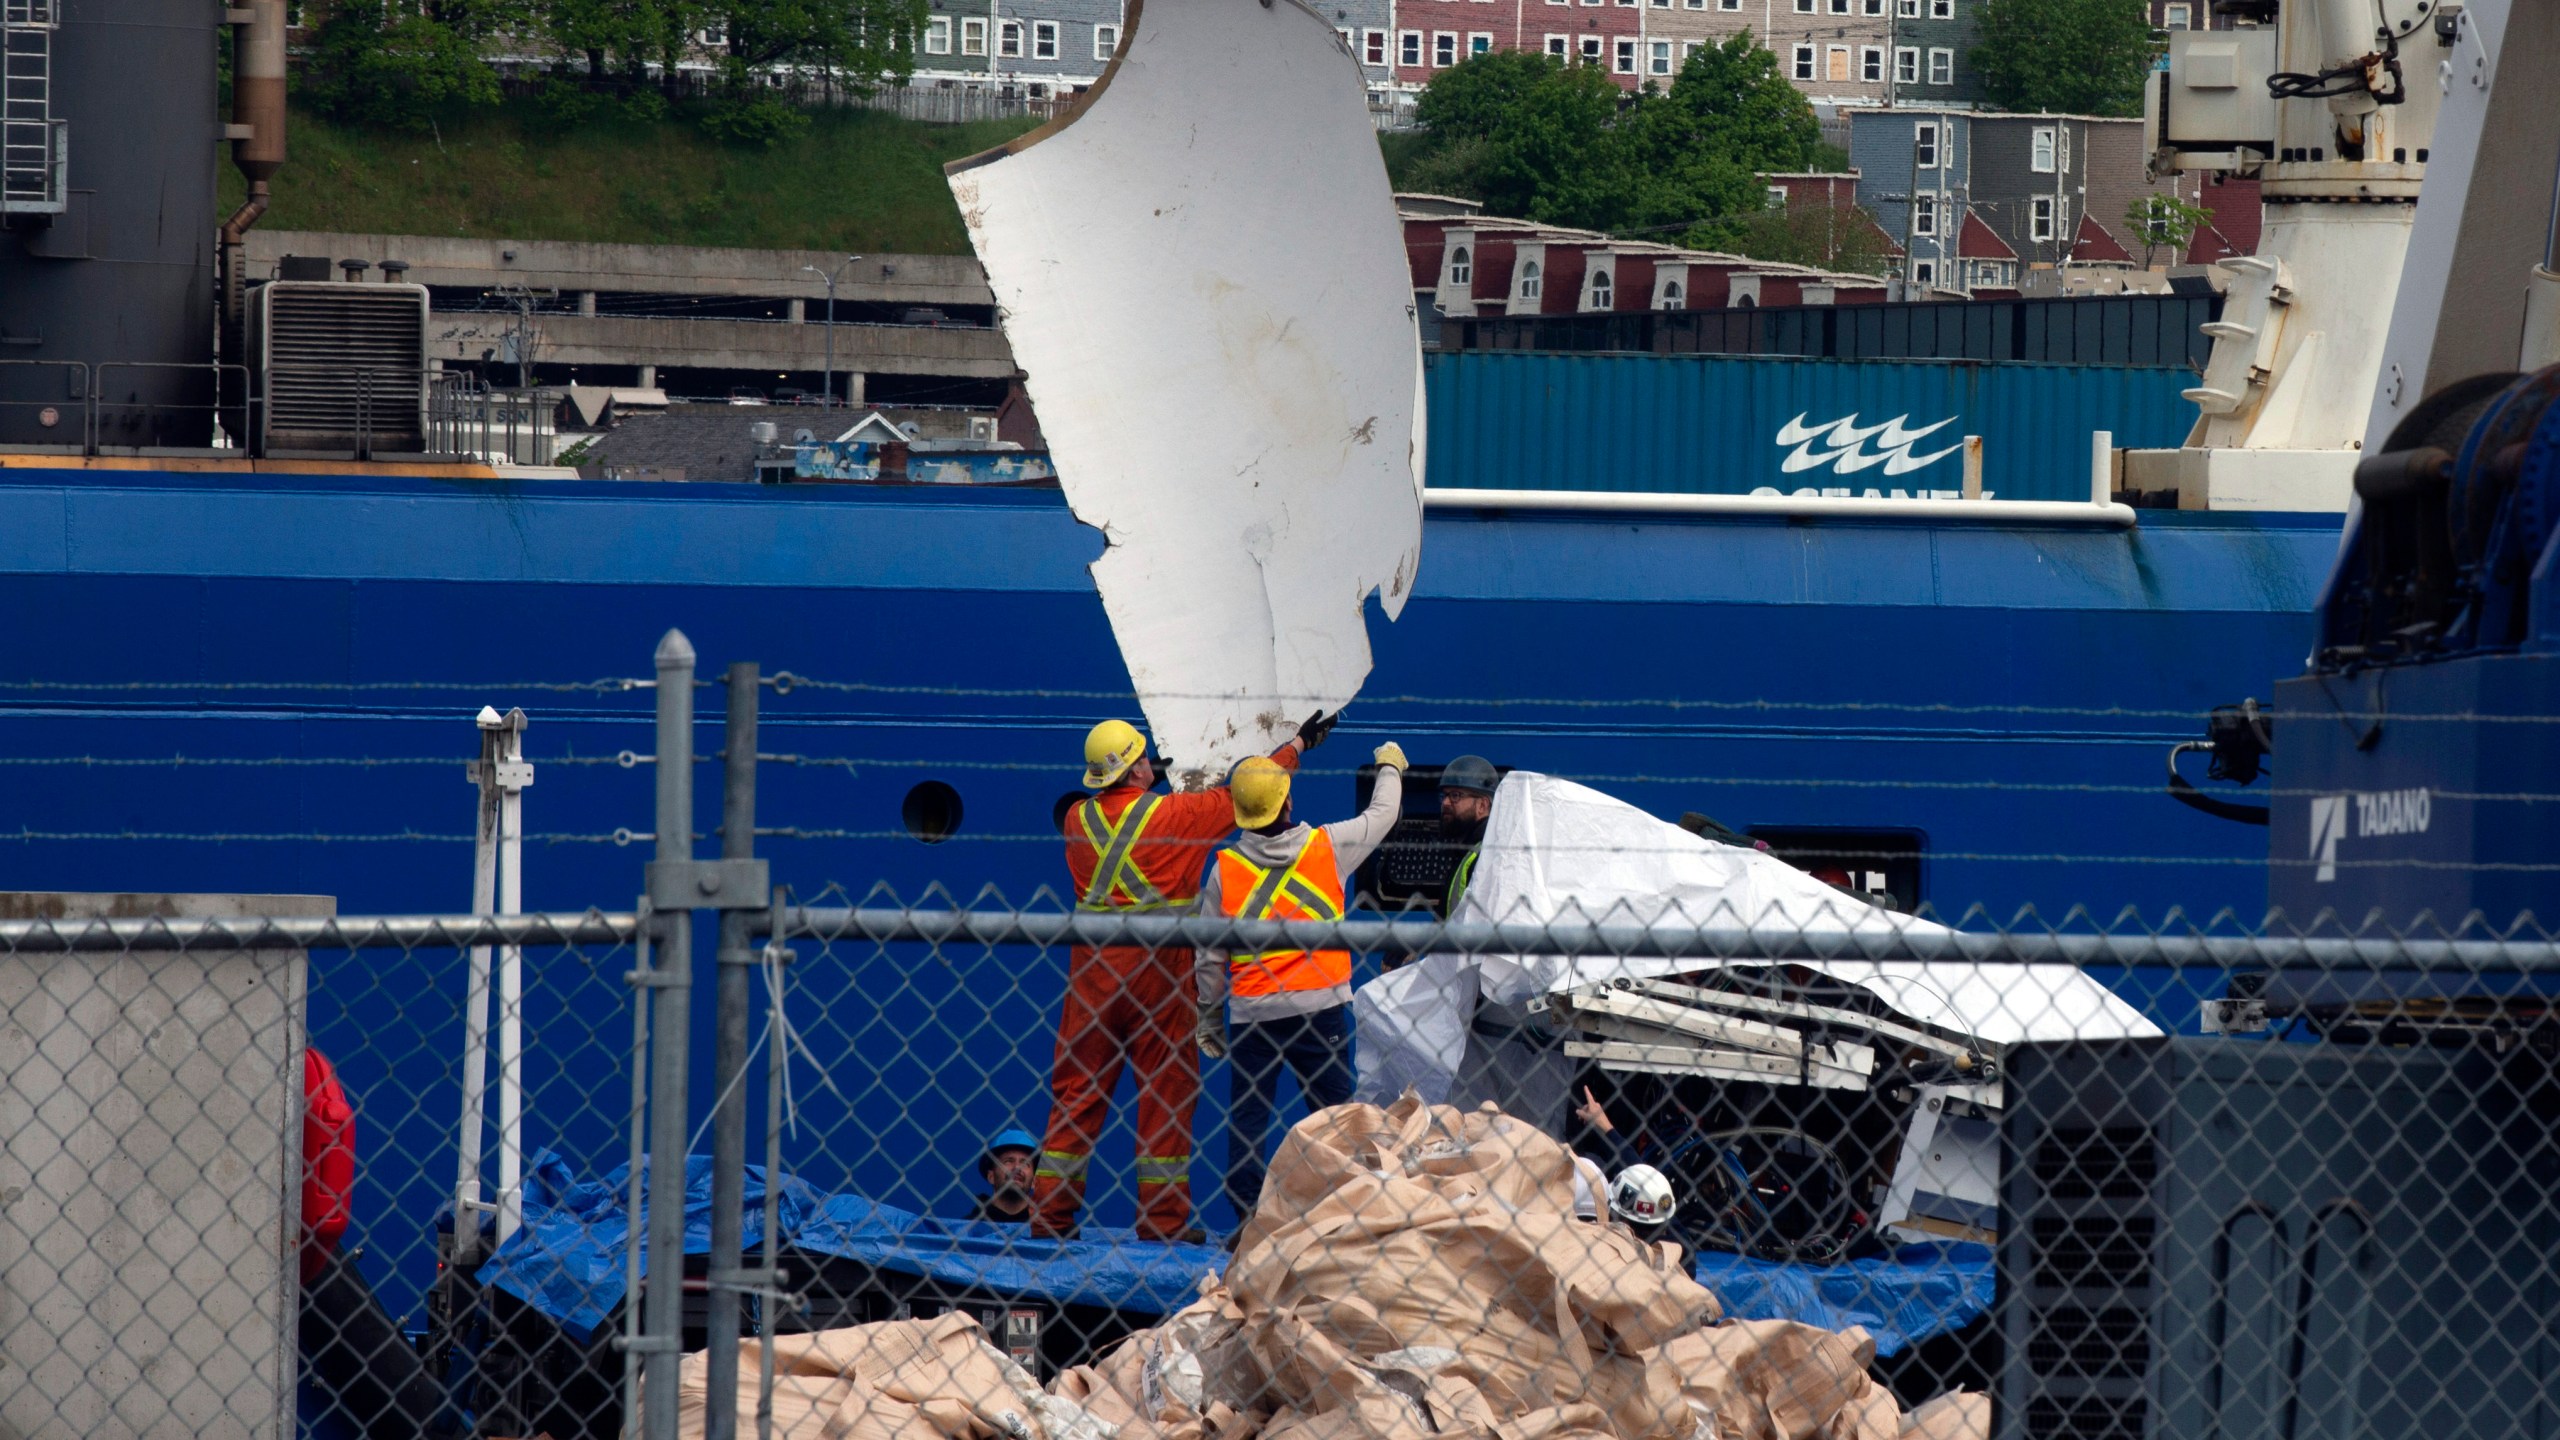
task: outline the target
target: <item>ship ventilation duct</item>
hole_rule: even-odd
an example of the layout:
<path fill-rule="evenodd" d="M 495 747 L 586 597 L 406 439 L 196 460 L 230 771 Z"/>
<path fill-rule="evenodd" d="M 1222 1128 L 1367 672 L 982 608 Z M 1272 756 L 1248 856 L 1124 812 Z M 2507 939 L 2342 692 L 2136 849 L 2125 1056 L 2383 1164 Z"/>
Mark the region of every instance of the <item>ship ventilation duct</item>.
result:
<path fill-rule="evenodd" d="M 426 354 L 428 291 L 421 285 L 278 281 L 256 287 L 248 307 L 248 353 L 257 397 L 256 426 L 260 451 L 268 456 L 335 458 L 417 454 L 425 449 L 429 369 Z"/>

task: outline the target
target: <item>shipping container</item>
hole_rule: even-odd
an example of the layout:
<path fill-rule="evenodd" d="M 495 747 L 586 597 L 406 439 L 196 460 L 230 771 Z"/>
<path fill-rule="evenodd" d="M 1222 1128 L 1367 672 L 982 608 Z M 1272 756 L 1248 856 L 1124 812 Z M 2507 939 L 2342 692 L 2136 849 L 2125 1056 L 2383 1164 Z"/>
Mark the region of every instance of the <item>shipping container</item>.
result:
<path fill-rule="evenodd" d="M 1432 487 L 1743 494 L 1952 495 L 1961 489 L 1963 436 L 1984 437 L 1984 490 L 1995 499 L 2086 500 L 2091 494 L 2091 431 L 2110 430 L 2118 447 L 2175 447 L 2183 441 L 2197 413 L 2179 394 L 2192 380 L 2182 371 L 2140 367 L 1922 361 L 1841 361 L 1772 357 L 1541 354 L 1473 351 L 1426 356 L 1429 415 L 1428 482 Z"/>
<path fill-rule="evenodd" d="M 1441 349 L 1597 353 L 1783 355 L 1837 359 L 1909 358 L 2153 367 L 2200 373 L 2212 346 L 2200 327 L 2218 317 L 2222 297 L 2210 294 L 2139 295 L 1856 305 L 1746 306 L 1696 310 L 1472 318 L 1432 316 L 1427 342 Z"/>

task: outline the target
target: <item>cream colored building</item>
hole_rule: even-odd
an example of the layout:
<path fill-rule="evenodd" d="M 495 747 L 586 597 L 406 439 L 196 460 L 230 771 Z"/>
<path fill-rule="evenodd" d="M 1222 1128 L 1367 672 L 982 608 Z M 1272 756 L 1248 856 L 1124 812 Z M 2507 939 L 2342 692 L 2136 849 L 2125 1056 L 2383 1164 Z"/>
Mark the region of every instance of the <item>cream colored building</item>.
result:
<path fill-rule="evenodd" d="M 1887 104 L 1891 85 L 1893 0 L 1645 0 L 1643 46 L 1645 77 L 1667 86 L 1691 51 L 1747 30 L 1777 55 L 1781 72 L 1813 101 L 1855 105 Z"/>

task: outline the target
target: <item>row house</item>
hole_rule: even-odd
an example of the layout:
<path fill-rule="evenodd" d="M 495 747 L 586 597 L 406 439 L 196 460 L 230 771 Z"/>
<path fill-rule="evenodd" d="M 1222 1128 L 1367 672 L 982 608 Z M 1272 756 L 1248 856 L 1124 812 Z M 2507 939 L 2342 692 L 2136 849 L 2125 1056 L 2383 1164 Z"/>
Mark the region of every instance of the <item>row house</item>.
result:
<path fill-rule="evenodd" d="M 1317 0 L 1367 80 L 1373 107 L 1405 105 L 1439 72 L 1494 50 L 1522 50 L 1602 69 L 1626 89 L 1669 84 L 1692 52 L 1747 30 L 1777 55 L 1782 73 L 1816 103 L 1858 108 L 1902 103 L 1969 104 L 1980 98 L 1964 56 L 1977 0 Z M 1098 80 L 1126 26 L 1123 0 L 930 0 L 913 82 L 917 86 L 1020 88 L 1034 98 L 1076 93 Z"/>
<path fill-rule="evenodd" d="M 1497 217 L 1449 212 L 1442 206 L 1406 207 L 1404 217 L 1409 266 L 1418 304 L 1428 313 L 1451 318 L 1536 315 L 1554 316 L 1782 305 L 1879 303 L 1886 298 L 1886 283 L 1880 279 L 1644 242 L 1619 240 L 1605 234 Z"/>
<path fill-rule="evenodd" d="M 1859 201 L 1904 252 L 1904 277 L 1915 286 L 1971 289 L 2005 270 L 2014 286 L 2017 267 L 2062 265 L 2087 219 L 2111 231 L 2119 226 L 2132 199 L 2151 185 L 2139 161 L 2139 120 L 2051 114 L 2006 115 L 1957 110 L 1867 110 L 1851 114 L 1851 160 L 1860 175 Z"/>

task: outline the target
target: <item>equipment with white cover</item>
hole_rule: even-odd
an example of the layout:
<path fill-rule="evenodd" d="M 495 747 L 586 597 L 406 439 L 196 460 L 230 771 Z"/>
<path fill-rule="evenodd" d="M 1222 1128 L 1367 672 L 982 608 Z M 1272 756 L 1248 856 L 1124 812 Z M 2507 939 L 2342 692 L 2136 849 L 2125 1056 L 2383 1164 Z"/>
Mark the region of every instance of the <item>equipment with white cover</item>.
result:
<path fill-rule="evenodd" d="M 1847 1092 L 1909 1107 L 1931 1134 L 1904 1139 L 1880 1223 L 1895 1223 L 1931 1209 L 1978 1216 L 1996 1201 L 1996 1153 L 1986 1168 L 1957 1116 L 1999 1109 L 2001 1055 L 2024 1041 L 2159 1035 L 2157 1026 L 2073 965 L 1858 959 L 1862 939 L 1952 933 L 1937 922 L 1879 909 L 1764 852 L 1705 838 L 1575 782 L 1515 770 L 1498 788 L 1479 861 L 1453 922 L 1603 921 L 1775 927 L 1840 941 L 1838 958 L 1773 962 L 1744 955 L 1718 960 L 1516 954 L 1426 956 L 1365 986 L 1356 994 L 1361 1097 L 1393 1096 L 1411 1087 L 1427 1100 L 1472 1106 L 1489 1100 L 1559 1133 L 1575 1069 L 1588 1065 L 1610 1074 Z"/>

